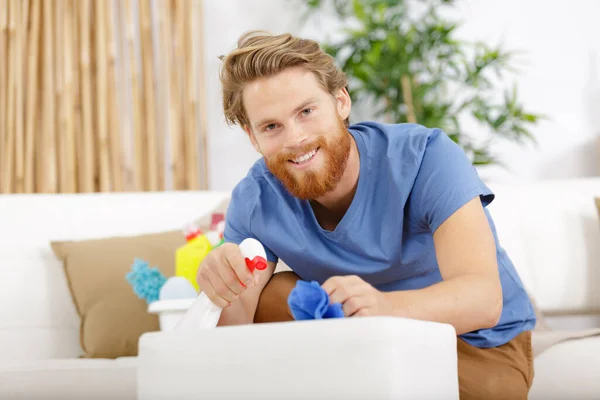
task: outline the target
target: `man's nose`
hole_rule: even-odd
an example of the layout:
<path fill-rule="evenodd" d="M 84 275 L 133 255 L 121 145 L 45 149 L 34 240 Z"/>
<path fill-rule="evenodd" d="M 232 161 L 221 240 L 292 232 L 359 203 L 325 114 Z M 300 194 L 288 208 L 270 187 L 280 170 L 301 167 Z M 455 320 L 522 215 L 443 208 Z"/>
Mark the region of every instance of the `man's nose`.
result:
<path fill-rule="evenodd" d="M 306 131 L 296 124 L 290 124 L 286 130 L 286 147 L 292 148 L 301 146 L 307 141 L 308 137 Z"/>

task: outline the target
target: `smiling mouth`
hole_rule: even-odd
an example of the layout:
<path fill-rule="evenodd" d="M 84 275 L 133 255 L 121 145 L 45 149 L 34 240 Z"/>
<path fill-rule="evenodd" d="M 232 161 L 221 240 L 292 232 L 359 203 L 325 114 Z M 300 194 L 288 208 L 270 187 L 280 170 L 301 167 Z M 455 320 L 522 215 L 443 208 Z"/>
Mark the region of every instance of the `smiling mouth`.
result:
<path fill-rule="evenodd" d="M 305 164 L 312 160 L 315 156 L 320 148 L 317 148 L 313 150 L 298 157 L 294 159 L 288 160 L 296 165 L 300 165 Z"/>

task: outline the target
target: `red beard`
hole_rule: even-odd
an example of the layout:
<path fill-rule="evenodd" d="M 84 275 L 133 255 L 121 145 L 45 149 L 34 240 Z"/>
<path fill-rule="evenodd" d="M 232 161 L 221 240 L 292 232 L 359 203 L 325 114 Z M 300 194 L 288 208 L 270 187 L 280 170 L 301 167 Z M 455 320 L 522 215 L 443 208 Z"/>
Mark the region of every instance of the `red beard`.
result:
<path fill-rule="evenodd" d="M 338 119 L 338 133 L 328 142 L 324 136 L 320 136 L 313 142 L 304 146 L 296 152 L 280 154 L 270 159 L 265 159 L 267 165 L 270 170 L 283 184 L 292 195 L 303 200 L 314 200 L 333 190 L 341 179 L 346 167 L 351 146 L 351 140 L 350 135 L 342 121 Z M 324 157 L 324 166 L 318 171 L 309 170 L 293 172 L 293 165 L 290 164 L 290 160 L 310 151 L 319 147 L 320 156 Z"/>

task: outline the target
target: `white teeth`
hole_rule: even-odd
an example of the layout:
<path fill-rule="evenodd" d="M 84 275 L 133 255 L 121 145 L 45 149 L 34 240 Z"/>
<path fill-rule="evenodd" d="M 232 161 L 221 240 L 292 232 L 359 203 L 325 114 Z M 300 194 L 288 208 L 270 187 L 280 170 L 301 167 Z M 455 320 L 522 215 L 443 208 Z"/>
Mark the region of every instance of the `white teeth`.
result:
<path fill-rule="evenodd" d="M 317 150 L 318 149 L 316 149 L 312 151 L 294 159 L 293 162 L 297 163 L 301 163 L 306 161 L 310 159 L 316 154 Z"/>

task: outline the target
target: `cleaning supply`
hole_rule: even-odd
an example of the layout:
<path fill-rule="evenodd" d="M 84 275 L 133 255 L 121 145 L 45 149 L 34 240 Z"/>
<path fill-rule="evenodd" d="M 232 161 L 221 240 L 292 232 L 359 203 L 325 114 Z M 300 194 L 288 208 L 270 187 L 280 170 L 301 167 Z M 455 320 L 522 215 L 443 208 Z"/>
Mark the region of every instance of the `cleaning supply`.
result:
<path fill-rule="evenodd" d="M 162 286 L 159 293 L 159 300 L 185 299 L 192 298 L 197 298 L 198 292 L 194 288 L 190 282 L 186 278 L 179 276 L 170 276 Z"/>
<path fill-rule="evenodd" d="M 196 225 L 192 224 L 184 228 L 184 232 L 186 239 L 186 243 L 177 249 L 175 255 L 175 275 L 186 278 L 193 286 L 197 293 L 199 289 L 196 278 L 197 276 L 197 271 L 203 259 L 207 256 L 209 252 L 222 243 L 222 240 L 216 232 L 210 231 L 203 233 Z"/>
<path fill-rule="evenodd" d="M 288 297 L 288 304 L 293 316 L 297 320 L 309 320 L 314 319 L 337 318 L 345 317 L 342 308 L 342 304 L 338 303 L 330 304 L 329 296 L 325 290 L 315 281 L 310 282 L 298 280 L 294 288 Z"/>
<path fill-rule="evenodd" d="M 174 329 L 177 330 L 195 330 L 215 328 L 217 326 L 222 310 L 222 308 L 214 304 L 203 291 L 201 292 L 197 299 L 182 317 Z M 239 248 L 248 268 L 252 273 L 255 270 L 262 270 L 266 269 L 267 265 L 266 253 L 261 243 L 255 239 L 248 238 L 240 243 Z"/>
<path fill-rule="evenodd" d="M 159 299 L 160 291 L 167 279 L 157 267 L 150 268 L 148 263 L 140 259 L 136 258 L 130 270 L 125 277 L 128 282 L 133 288 L 135 294 L 140 298 L 145 300 L 148 304 Z"/>

